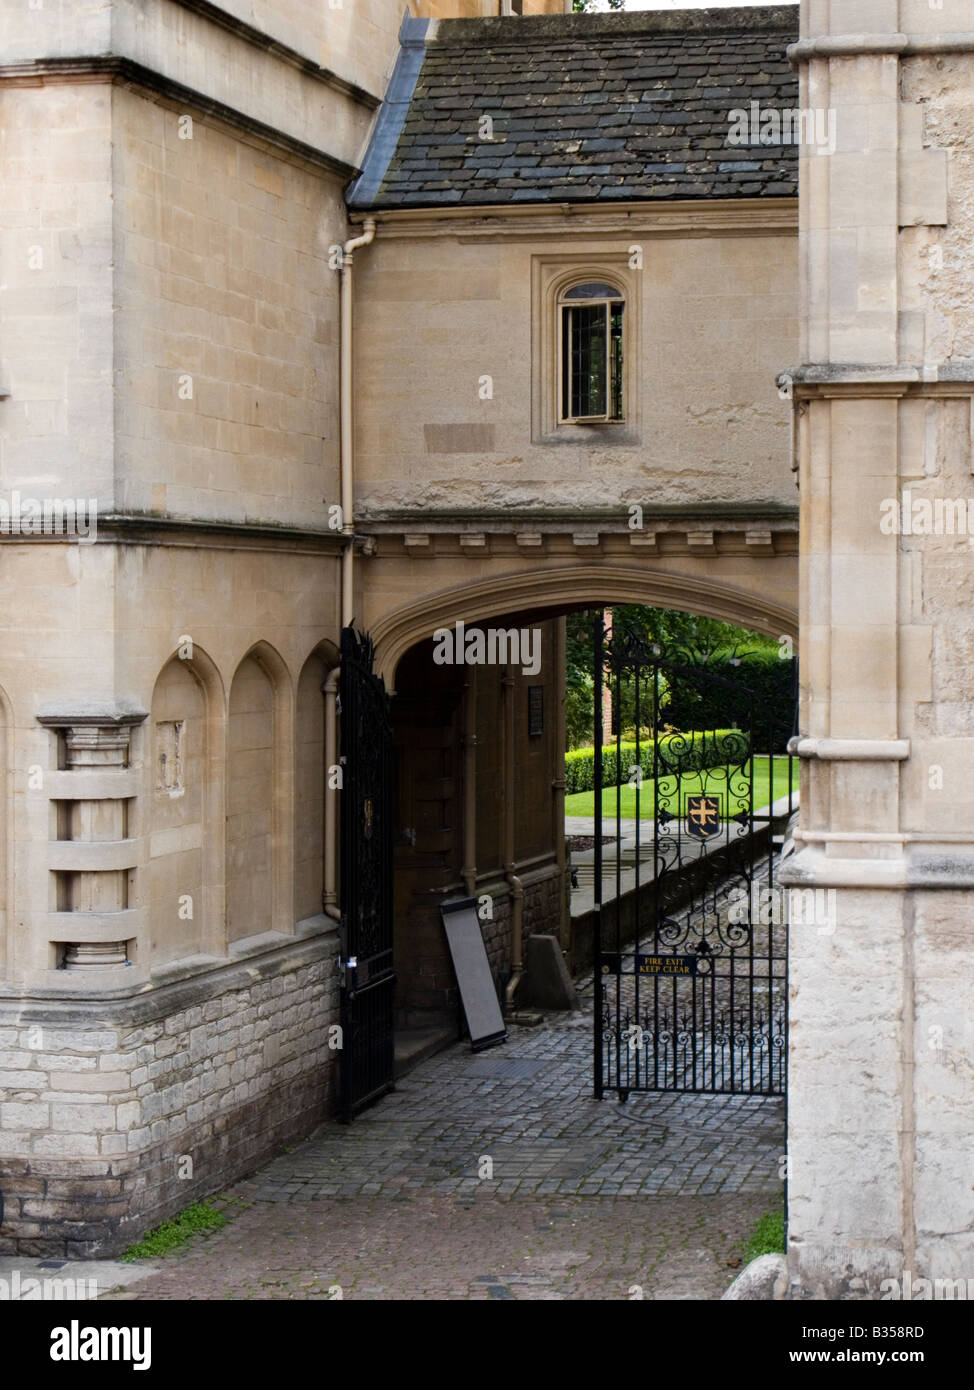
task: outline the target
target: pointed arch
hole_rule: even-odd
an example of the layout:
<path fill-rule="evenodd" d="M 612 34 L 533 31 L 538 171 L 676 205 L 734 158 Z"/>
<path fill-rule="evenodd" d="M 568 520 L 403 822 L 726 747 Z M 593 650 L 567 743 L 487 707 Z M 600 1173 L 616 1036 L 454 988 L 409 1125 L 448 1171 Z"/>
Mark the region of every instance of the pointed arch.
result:
<path fill-rule="evenodd" d="M 293 681 L 286 662 L 272 645 L 261 639 L 241 656 L 229 688 L 227 731 L 226 876 L 228 942 L 271 930 L 291 934 L 294 928 L 293 854 L 294 850 L 294 768 L 292 754 L 294 735 L 294 704 Z"/>
<path fill-rule="evenodd" d="M 335 877 L 337 857 L 338 791 L 329 786 L 328 767 L 337 760 L 335 733 L 336 680 L 339 663 L 339 650 L 332 641 L 322 640 L 311 651 L 304 662 L 296 683 L 294 761 L 294 896 L 296 920 L 300 921 L 337 907 Z"/>
<path fill-rule="evenodd" d="M 195 954 L 223 954 L 225 950 L 225 774 L 226 690 L 216 664 L 204 649 L 193 642 L 188 648 L 178 647 L 161 668 L 153 687 L 149 720 L 142 734 L 145 783 L 143 832 L 146 843 L 145 875 L 142 893 L 150 929 L 150 958 L 160 960 Z"/>
<path fill-rule="evenodd" d="M 412 644 L 430 637 L 438 627 L 449 627 L 458 621 L 471 623 L 499 615 L 524 611 L 557 613 L 600 604 L 636 603 L 684 610 L 745 626 L 772 636 L 797 635 L 797 612 L 767 593 L 747 590 L 726 582 L 684 572 L 657 570 L 637 561 L 630 563 L 581 563 L 565 567 L 516 571 L 437 591 L 380 617 L 369 628 L 376 645 L 376 667 L 391 690 L 399 661 Z"/>

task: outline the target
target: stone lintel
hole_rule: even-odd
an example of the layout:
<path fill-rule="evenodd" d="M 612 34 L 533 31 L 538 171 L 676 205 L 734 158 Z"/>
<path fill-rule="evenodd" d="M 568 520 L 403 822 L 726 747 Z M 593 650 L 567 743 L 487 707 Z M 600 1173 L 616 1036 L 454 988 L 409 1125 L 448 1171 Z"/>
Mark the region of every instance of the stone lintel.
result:
<path fill-rule="evenodd" d="M 118 728 L 140 724 L 148 717 L 148 712 L 122 702 L 102 705 L 86 702 L 73 713 L 61 712 L 44 708 L 35 716 L 40 724 L 51 728 Z"/>

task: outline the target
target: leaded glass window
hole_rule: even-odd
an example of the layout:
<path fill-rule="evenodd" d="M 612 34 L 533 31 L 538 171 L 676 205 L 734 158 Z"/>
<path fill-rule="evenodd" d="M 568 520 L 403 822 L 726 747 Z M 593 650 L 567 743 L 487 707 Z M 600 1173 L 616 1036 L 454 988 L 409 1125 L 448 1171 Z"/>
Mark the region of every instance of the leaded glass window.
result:
<path fill-rule="evenodd" d="M 562 295 L 560 305 L 561 358 L 561 417 L 564 422 L 621 421 L 624 417 L 623 382 L 623 330 L 624 300 L 613 286 L 599 281 L 574 285 Z"/>

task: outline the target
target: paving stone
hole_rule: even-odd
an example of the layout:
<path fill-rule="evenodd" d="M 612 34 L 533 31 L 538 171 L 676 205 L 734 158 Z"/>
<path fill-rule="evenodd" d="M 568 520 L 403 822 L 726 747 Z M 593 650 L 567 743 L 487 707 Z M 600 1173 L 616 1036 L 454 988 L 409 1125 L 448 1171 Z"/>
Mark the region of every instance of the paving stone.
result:
<path fill-rule="evenodd" d="M 551 1017 L 543 1028 L 519 1029 L 489 1059 L 522 1062 L 501 1081 L 486 1083 L 467 1045 L 458 1043 L 409 1072 L 390 1096 L 346 1127 L 333 1122 L 232 1190 L 229 1225 L 197 1239 L 139 1284 L 135 1298 L 324 1299 L 336 1284 L 346 1299 L 629 1299 L 632 1285 L 646 1298 L 718 1298 L 735 1275 L 727 1265 L 759 1217 L 782 1200 L 778 1169 L 784 1141 L 783 1101 L 774 1097 L 633 1093 L 626 1105 L 591 1097 L 591 992 L 582 990 L 583 1014 Z M 478 1176 L 484 1156 L 493 1161 L 492 1178 Z"/>

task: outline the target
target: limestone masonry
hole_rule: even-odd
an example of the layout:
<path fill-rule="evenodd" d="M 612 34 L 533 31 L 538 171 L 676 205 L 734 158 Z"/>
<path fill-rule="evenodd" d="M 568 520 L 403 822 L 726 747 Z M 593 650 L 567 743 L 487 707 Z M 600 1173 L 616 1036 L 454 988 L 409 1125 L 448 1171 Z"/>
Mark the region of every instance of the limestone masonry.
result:
<path fill-rule="evenodd" d="M 959 5 L 918 0 L 802 0 L 801 6 L 571 15 L 554 0 L 525 0 L 518 15 L 486 0 L 261 1 L 0 0 L 0 513 L 0 594 L 0 1193 L 0 1253 L 115 1254 L 160 1220 L 251 1172 L 333 1113 L 346 1065 L 342 834 L 372 835 L 372 800 L 355 828 L 342 801 L 340 636 L 349 623 L 370 634 L 388 693 L 396 767 L 393 902 L 396 1030 L 436 1038 L 456 1033 L 458 995 L 438 909 L 445 897 L 477 898 L 493 980 L 509 1014 L 520 1006 L 527 938 L 549 932 L 571 954 L 564 778 L 566 613 L 625 602 L 681 608 L 801 642 L 801 816 L 786 881 L 835 894 L 835 931 L 791 931 L 787 1262 L 793 1297 L 875 1296 L 883 1278 L 968 1278 L 974 1256 L 972 1029 L 974 846 L 974 582 L 968 537 L 880 527 L 884 499 L 974 496 L 974 38 Z M 571 295 L 616 306 L 622 350 L 607 374 L 618 409 L 569 410 Z M 536 630 L 540 663 L 436 664 L 433 633 L 460 624 Z M 92 499 L 89 533 L 25 525 L 23 499 Z M 815 144 L 760 138 L 766 111 L 808 114 Z"/>

